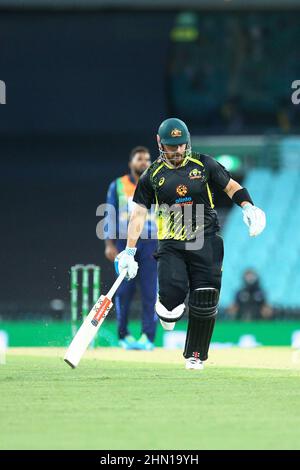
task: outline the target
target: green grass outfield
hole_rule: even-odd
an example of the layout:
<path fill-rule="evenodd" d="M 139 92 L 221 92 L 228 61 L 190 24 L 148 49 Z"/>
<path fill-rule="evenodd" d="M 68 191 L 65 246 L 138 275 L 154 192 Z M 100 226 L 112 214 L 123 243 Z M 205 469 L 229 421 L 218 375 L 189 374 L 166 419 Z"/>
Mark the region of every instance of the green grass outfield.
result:
<path fill-rule="evenodd" d="M 73 370 L 62 361 L 64 350 L 51 348 L 17 348 L 8 350 L 6 365 L 0 365 L 0 449 L 9 449 L 188 449 L 300 449 L 300 352 L 294 352 L 289 348 L 233 349 L 212 351 L 204 371 L 185 371 L 181 351 L 165 351 L 159 348 L 152 352 L 124 351 L 106 348 L 88 352 L 77 369 Z"/>

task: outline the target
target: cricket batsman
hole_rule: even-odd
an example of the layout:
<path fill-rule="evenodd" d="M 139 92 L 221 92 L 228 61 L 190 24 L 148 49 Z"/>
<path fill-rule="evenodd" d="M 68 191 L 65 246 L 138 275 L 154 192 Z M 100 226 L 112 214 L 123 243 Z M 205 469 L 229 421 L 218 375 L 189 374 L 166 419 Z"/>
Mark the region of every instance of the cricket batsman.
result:
<path fill-rule="evenodd" d="M 184 353 L 187 369 L 203 369 L 203 363 L 208 357 L 208 352 L 217 314 L 221 285 L 223 254 L 223 241 L 218 233 L 220 228 L 211 190 L 211 183 L 223 190 L 241 209 L 244 221 L 248 227 L 250 236 L 257 236 L 264 230 L 266 223 L 265 213 L 255 206 L 248 191 L 235 181 L 224 167 L 209 156 L 192 151 L 189 131 L 182 119 L 170 118 L 162 122 L 158 130 L 157 141 L 160 155 L 142 175 L 139 180 L 133 198 L 135 205 L 129 222 L 126 248 L 116 257 L 116 266 L 119 271 L 126 269 L 128 279 L 134 278 L 138 270 L 138 264 L 135 260 L 137 241 L 141 233 L 148 210 L 152 204 L 156 204 L 158 220 L 158 298 L 155 306 L 157 314 L 164 329 L 172 330 L 185 311 L 185 298 L 189 292 L 189 318 Z M 202 207 L 202 217 L 200 223 L 197 210 Z"/>

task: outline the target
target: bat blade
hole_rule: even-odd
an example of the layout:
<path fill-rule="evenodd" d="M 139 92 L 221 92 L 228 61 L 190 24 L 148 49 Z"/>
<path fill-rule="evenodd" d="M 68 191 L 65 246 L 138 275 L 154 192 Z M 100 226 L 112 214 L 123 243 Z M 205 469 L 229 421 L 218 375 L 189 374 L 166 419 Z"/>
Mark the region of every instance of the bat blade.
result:
<path fill-rule="evenodd" d="M 101 296 L 88 315 L 82 324 L 80 328 L 75 336 L 66 352 L 64 357 L 64 361 L 73 368 L 77 367 L 82 357 L 90 344 L 95 337 L 102 323 L 106 317 L 113 304 L 111 300 L 107 297 Z"/>

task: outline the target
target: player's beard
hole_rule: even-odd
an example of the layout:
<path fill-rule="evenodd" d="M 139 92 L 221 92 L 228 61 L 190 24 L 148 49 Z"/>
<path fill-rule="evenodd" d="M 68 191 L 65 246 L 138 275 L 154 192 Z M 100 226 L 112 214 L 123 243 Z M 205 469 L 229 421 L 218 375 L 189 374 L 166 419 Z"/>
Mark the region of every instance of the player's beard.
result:
<path fill-rule="evenodd" d="M 175 167 L 177 167 L 181 165 L 184 159 L 184 154 L 181 154 L 177 152 L 173 154 L 171 154 L 166 156 L 166 158 L 169 162 L 169 163 Z"/>

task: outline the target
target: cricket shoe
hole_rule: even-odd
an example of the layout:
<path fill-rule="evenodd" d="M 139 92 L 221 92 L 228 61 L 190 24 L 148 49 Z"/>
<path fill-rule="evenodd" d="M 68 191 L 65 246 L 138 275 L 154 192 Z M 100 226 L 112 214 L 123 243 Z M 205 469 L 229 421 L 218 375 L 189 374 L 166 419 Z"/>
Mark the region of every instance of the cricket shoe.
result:
<path fill-rule="evenodd" d="M 162 326 L 164 329 L 164 330 L 168 331 L 172 331 L 174 329 L 176 322 L 166 322 L 161 319 L 160 318 L 160 322 Z"/>
<path fill-rule="evenodd" d="M 129 335 L 128 335 L 123 338 L 119 340 L 119 344 L 123 349 L 130 350 L 138 349 L 137 344 L 137 342 L 133 336 Z"/>
<path fill-rule="evenodd" d="M 144 350 L 151 351 L 154 349 L 154 344 L 150 341 L 145 333 L 144 332 L 136 343 L 136 348 L 140 350 Z"/>
<path fill-rule="evenodd" d="M 202 370 L 204 369 L 204 365 L 202 361 L 200 359 L 193 357 L 191 357 L 186 359 L 186 364 L 185 368 L 188 369 L 193 370 L 191 369 Z"/>

